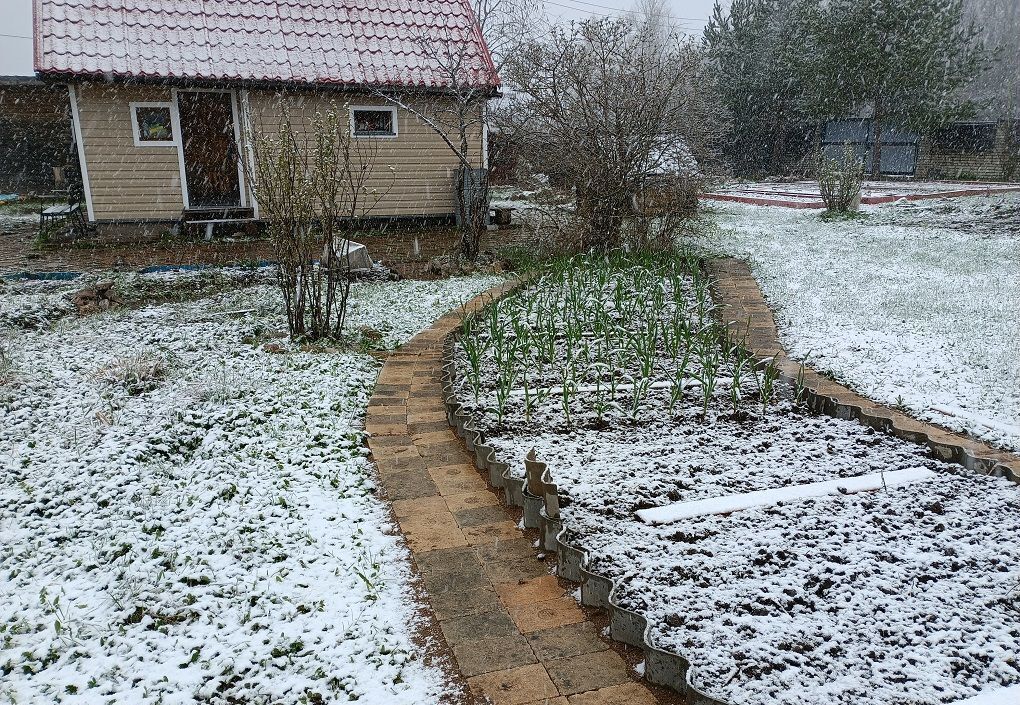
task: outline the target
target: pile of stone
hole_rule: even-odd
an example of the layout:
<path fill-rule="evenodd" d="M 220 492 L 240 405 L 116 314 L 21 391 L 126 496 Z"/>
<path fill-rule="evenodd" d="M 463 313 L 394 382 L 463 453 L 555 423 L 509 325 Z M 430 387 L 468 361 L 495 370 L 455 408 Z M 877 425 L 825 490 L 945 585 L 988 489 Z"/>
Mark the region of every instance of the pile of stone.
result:
<path fill-rule="evenodd" d="M 78 315 L 89 315 L 123 305 L 122 301 L 114 294 L 114 281 L 102 281 L 91 287 L 83 289 L 74 294 L 72 301 Z"/>

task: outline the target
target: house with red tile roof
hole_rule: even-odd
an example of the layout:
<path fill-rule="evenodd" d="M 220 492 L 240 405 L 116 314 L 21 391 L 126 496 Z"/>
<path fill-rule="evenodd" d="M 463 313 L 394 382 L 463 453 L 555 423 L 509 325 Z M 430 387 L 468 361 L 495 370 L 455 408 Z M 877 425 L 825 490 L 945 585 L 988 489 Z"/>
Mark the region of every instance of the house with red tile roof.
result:
<path fill-rule="evenodd" d="M 242 161 L 254 130 L 277 130 L 285 111 L 294 130 L 310 129 L 312 116 L 332 105 L 347 111 L 352 138 L 372 143 L 373 169 L 390 181 L 371 215 L 389 217 L 449 216 L 455 212 L 454 181 L 461 161 L 414 107 L 415 102 L 453 101 L 451 91 L 469 89 L 481 96 L 477 110 L 484 111 L 485 98 L 496 94 L 500 82 L 468 0 L 175 0 L 171 2 L 139 2 L 135 0 L 34 0 L 34 62 L 37 75 L 48 82 L 67 85 L 88 220 L 99 225 L 117 223 L 154 224 L 153 230 L 186 220 L 232 221 L 258 219 L 258 204 L 246 188 Z M 484 120 L 479 120 L 472 143 L 478 146 L 471 163 L 484 167 Z M 401 96 L 398 101 L 385 100 L 390 93 Z M 446 60 L 456 56 L 455 71 Z"/>

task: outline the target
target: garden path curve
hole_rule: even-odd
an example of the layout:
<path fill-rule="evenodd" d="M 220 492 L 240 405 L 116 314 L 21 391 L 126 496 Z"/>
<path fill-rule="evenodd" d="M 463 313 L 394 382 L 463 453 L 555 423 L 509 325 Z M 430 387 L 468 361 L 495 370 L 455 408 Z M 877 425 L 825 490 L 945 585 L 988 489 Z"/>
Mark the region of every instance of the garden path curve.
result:
<path fill-rule="evenodd" d="M 936 457 L 963 465 L 973 470 L 1001 475 L 1020 483 L 1020 455 L 1000 450 L 960 433 L 954 433 L 930 423 L 920 421 L 904 413 L 864 398 L 846 387 L 806 367 L 803 380 L 814 410 L 833 416 L 855 419 L 866 425 L 886 430 L 899 438 L 928 445 Z M 731 338 L 740 341 L 760 359 L 774 358 L 783 378 L 791 382 L 795 381 L 800 370 L 799 363 L 789 358 L 779 339 L 774 317 L 747 263 L 736 258 L 719 258 L 707 260 L 707 269 L 713 280 L 713 293 Z"/>
<path fill-rule="evenodd" d="M 472 693 L 497 705 L 651 705 L 676 699 L 642 684 L 622 657 L 599 636 L 600 629 L 578 605 L 566 583 L 557 579 L 535 546 L 535 538 L 518 527 L 518 517 L 501 502 L 475 466 L 473 457 L 448 424 L 442 393 L 443 341 L 461 322 L 459 311 L 445 316 L 386 359 L 369 405 L 366 429 L 380 479 L 420 575 L 442 633 Z M 493 295 L 502 295 L 514 285 L 508 284 L 477 297 L 467 305 L 468 312 L 479 309 Z"/>

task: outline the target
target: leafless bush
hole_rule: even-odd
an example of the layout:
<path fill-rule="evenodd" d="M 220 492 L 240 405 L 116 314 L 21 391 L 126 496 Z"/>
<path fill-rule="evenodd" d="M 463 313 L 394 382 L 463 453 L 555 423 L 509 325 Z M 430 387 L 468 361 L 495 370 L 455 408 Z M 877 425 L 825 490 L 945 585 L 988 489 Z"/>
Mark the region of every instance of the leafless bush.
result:
<path fill-rule="evenodd" d="M 621 19 L 593 19 L 552 30 L 547 37 L 533 42 L 507 63 L 506 77 L 519 96 L 515 109 L 517 124 L 510 128 L 522 136 L 528 161 L 541 171 L 575 188 L 576 213 L 586 249 L 605 250 L 616 248 L 632 235 L 642 239 L 653 224 L 646 221 L 661 216 L 645 214 L 643 204 L 658 185 L 688 177 L 687 186 L 697 185 L 696 177 L 716 159 L 716 146 L 725 124 L 701 50 L 692 41 L 650 19 L 625 18 Z M 689 202 L 683 199 L 664 199 L 658 209 Z"/>
<path fill-rule="evenodd" d="M 245 161 L 246 180 L 258 203 L 275 250 L 278 278 L 283 294 L 291 337 L 311 341 L 341 336 L 350 288 L 350 269 L 347 257 L 350 237 L 384 193 L 370 186 L 377 151 L 374 142 L 353 139 L 348 124 L 348 106 L 332 105 L 323 112 L 312 115 L 300 125 L 293 121 L 287 103 L 282 101 L 280 125 L 275 132 L 252 128 L 249 141 L 250 159 Z"/>
<path fill-rule="evenodd" d="M 863 174 L 863 164 L 861 159 L 857 156 L 853 146 L 848 143 L 844 145 L 839 159 L 833 159 L 822 153 L 818 156 L 818 176 L 820 192 L 829 213 L 848 213 L 859 209 Z"/>
<path fill-rule="evenodd" d="M 15 363 L 13 357 L 13 353 L 8 342 L 4 340 L 0 340 L 0 385 L 6 384 L 14 377 Z"/>
<path fill-rule="evenodd" d="M 144 351 L 116 358 L 109 364 L 98 371 L 95 376 L 98 380 L 112 386 L 122 388 L 131 396 L 136 396 L 153 389 L 166 377 L 167 368 L 165 359 L 159 354 Z"/>

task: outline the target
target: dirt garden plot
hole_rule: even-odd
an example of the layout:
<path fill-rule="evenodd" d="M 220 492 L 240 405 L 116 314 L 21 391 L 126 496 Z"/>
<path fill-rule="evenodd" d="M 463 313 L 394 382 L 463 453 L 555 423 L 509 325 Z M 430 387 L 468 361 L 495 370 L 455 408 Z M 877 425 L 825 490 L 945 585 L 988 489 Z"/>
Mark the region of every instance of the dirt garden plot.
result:
<path fill-rule="evenodd" d="M 943 703 L 1020 685 L 1019 639 L 1020 548 L 1010 539 L 1020 528 L 1020 488 L 1007 480 L 977 474 L 933 459 L 926 449 L 848 420 L 814 416 L 804 407 L 803 388 L 779 386 L 775 368 L 755 366 L 721 336 L 708 284 L 694 259 L 623 258 L 562 262 L 521 291 L 493 304 L 480 316 L 465 323 L 455 353 L 458 398 L 512 474 L 524 475 L 523 457 L 534 447 L 559 487 L 565 539 L 588 553 L 587 568 L 616 582 L 615 600 L 649 620 L 652 644 L 680 654 L 693 663 L 689 681 L 710 696 L 730 703 Z M 705 502 L 727 508 L 729 515 L 704 510 Z"/>

